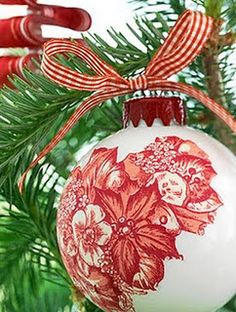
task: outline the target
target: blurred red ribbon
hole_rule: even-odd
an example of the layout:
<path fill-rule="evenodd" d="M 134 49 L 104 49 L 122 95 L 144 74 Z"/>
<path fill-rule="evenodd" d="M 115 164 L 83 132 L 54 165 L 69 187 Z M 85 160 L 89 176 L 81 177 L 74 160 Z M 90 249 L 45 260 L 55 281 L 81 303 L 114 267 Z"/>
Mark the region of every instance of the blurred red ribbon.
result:
<path fill-rule="evenodd" d="M 81 104 L 66 123 L 59 131 L 49 144 L 45 147 L 27 169 L 21 178 L 19 185 L 20 190 L 22 190 L 27 173 L 45 156 L 50 152 L 84 114 L 104 101 L 114 97 L 132 93 L 139 90 L 146 90 L 177 91 L 188 95 L 196 99 L 202 103 L 219 117 L 231 128 L 233 132 L 236 132 L 236 122 L 231 114 L 204 93 L 187 84 L 166 80 L 171 76 L 177 73 L 190 64 L 201 51 L 211 34 L 213 27 L 213 22 L 212 18 L 201 13 L 187 10 L 179 18 L 161 47 L 158 50 L 142 74 L 134 78 L 127 79 L 120 76 L 111 66 L 107 64 L 101 59 L 90 49 L 83 45 L 66 40 L 51 40 L 44 45 L 44 51 L 42 65 L 42 70 L 45 76 L 59 84 L 67 87 L 71 89 L 80 90 L 95 91 L 90 97 Z M 73 53 L 88 64 L 89 66 L 97 75 L 91 76 L 80 73 L 66 67 L 60 64 L 55 60 L 52 57 L 60 53 Z"/>

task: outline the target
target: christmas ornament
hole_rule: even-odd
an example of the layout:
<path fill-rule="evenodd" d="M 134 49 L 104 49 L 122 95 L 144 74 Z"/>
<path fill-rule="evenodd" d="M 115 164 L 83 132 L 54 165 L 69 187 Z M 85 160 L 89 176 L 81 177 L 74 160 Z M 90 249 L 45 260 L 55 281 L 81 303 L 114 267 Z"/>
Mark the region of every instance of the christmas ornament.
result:
<path fill-rule="evenodd" d="M 234 196 L 234 186 L 236 179 L 236 159 L 223 145 L 199 131 L 179 125 L 184 123 L 185 118 L 182 103 L 178 98 L 144 98 L 126 103 L 125 124 L 133 123 L 125 129 L 103 141 L 79 163 L 78 167 L 73 170 L 62 195 L 57 219 L 58 239 L 61 252 L 65 265 L 74 283 L 82 293 L 105 311 L 190 312 L 211 312 L 222 306 L 235 294 L 236 276 L 235 262 L 236 258 L 236 228 L 236 214 Z M 166 127 L 157 122 L 158 117 Z"/>
<path fill-rule="evenodd" d="M 26 66 L 32 70 L 36 69 L 32 61 L 32 59 L 39 59 L 39 54 L 34 53 L 31 54 L 26 55 L 28 56 L 17 57 L 19 56 L 4 56 L 0 57 L 0 66 L 1 70 L 0 77 L 0 87 L 1 87 L 5 84 L 11 87 L 12 87 L 11 83 L 9 82 L 8 77 L 10 75 L 15 74 L 23 78 L 24 77 L 23 72 L 23 67 Z"/>
<path fill-rule="evenodd" d="M 235 230 L 236 214 L 233 208 L 234 204 L 233 187 L 235 179 L 235 158 L 225 147 L 200 132 L 183 126 L 185 118 L 183 107 L 178 98 L 164 99 L 148 99 L 132 100 L 126 104 L 125 125 L 131 120 L 137 128 L 130 126 L 99 144 L 94 151 L 87 155 L 72 173 L 63 193 L 58 214 L 58 239 L 61 252 L 65 265 L 76 287 L 105 311 L 190 312 L 210 312 L 224 304 L 235 292 Z M 31 164 L 24 174 L 19 185 L 21 190 L 28 171 L 58 143 L 83 114 L 103 101 L 115 96 L 127 94 L 139 90 L 167 90 L 183 92 L 199 100 L 221 118 L 236 132 L 236 123 L 232 116 L 205 94 L 186 84 L 167 81 L 170 76 L 178 72 L 189 64 L 202 49 L 212 30 L 213 20 L 198 12 L 186 11 L 179 19 L 167 38 L 148 65 L 144 73 L 135 78 L 125 79 L 86 47 L 63 40 L 53 40 L 45 45 L 42 68 L 46 76 L 60 84 L 76 90 L 96 91 L 79 107 L 66 124 Z M 56 54 L 67 52 L 73 53 L 85 61 L 97 75 L 91 76 L 81 74 L 59 64 L 51 57 Z M 158 125 L 157 118 L 166 126 Z M 140 120 L 144 120 L 149 127 L 144 126 Z"/>

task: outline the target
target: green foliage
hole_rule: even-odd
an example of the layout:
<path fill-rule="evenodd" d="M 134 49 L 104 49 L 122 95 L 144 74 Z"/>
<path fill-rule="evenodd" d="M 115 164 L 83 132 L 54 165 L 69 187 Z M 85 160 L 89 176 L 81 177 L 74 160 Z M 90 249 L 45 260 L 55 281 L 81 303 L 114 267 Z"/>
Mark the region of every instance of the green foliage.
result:
<path fill-rule="evenodd" d="M 91 302 L 88 300 L 87 300 L 85 304 L 85 306 L 86 312 L 103 312 Z"/>
<path fill-rule="evenodd" d="M 61 261 L 56 238 L 56 211 L 61 191 L 70 171 L 87 146 L 92 145 L 121 128 L 122 116 L 122 104 L 126 97 L 121 97 L 108 101 L 99 107 L 93 109 L 83 117 L 42 163 L 32 170 L 27 180 L 23 196 L 18 192 L 17 181 L 35 155 L 47 144 L 61 126 L 90 93 L 69 90 L 50 81 L 39 73 L 35 74 L 25 70 L 26 82 L 17 77 L 13 78 L 16 90 L 5 88 L 0 91 L 0 312 L 57 311 L 63 312 L 71 310 L 70 288 L 72 284 Z M 185 10 L 187 1 L 181 0 L 132 0 L 139 12 L 145 12 L 146 15 L 136 19 L 136 27 L 127 26 L 137 44 L 132 43 L 123 35 L 112 28 L 108 31 L 115 44 L 111 45 L 97 35 L 91 35 L 86 41 L 101 58 L 116 68 L 119 73 L 127 77 L 143 70 L 161 43 L 177 16 Z M 226 108 L 236 116 L 236 94 L 231 82 L 235 74 L 235 67 L 230 60 L 235 47 L 221 47 L 219 55 L 219 63 Z M 196 0 L 191 2 L 198 8 L 205 5 L 208 13 L 215 16 L 215 12 L 225 19 L 225 31 L 236 30 L 235 0 L 225 0 L 222 8 L 221 2 Z M 185 97 L 188 102 L 189 125 L 199 128 L 223 140 L 214 129 L 214 119 L 210 119 L 208 110 L 192 99 Z M 186 82 L 208 93 L 207 79 L 202 54 L 175 79 Z M 92 71 L 72 54 L 67 57 L 58 57 L 60 62 L 71 68 L 88 73 Z M 99 312 L 100 310 L 87 300 L 84 305 L 85 312 Z M 236 311 L 234 298 L 219 312 Z M 235 138 L 229 134 L 231 148 L 236 148 Z"/>
<path fill-rule="evenodd" d="M 224 4 L 224 0 L 205 0 L 205 4 L 204 5 L 206 9 L 206 14 L 207 14 L 217 19 L 218 18 L 221 16 L 222 9 Z"/>
<path fill-rule="evenodd" d="M 43 165 L 35 168 L 32 172 L 25 186 L 25 192 L 23 198 L 19 193 L 18 188 L 11 185 L 11 180 L 10 176 L 1 189 L 2 211 L 0 219 L 0 283 L 3 294 L 2 309 L 8 311 L 37 311 L 37 306 L 45 307 L 41 311 L 53 311 L 49 308 L 53 306 L 53 297 L 48 295 L 55 293 L 55 287 L 50 287 L 49 282 L 54 284 L 58 287 L 57 294 L 61 293 L 60 300 L 54 303 L 54 306 L 60 302 L 58 309 L 63 305 L 70 304 L 68 291 L 68 287 L 71 283 L 62 263 L 57 246 L 55 225 L 56 215 L 56 210 L 55 208 L 57 193 L 53 187 L 58 183 L 59 176 L 51 166 Z M 45 181 L 45 173 L 48 177 Z"/>
<path fill-rule="evenodd" d="M 228 30 L 233 30 L 235 33 L 236 29 L 236 2 L 233 0 L 226 0 L 225 3 L 225 9 L 223 17 L 224 17 L 226 24 Z"/>
<path fill-rule="evenodd" d="M 113 46 L 104 41 L 100 36 L 96 35 L 91 35 L 87 41 L 91 48 L 101 57 L 108 63 L 115 67 L 120 74 L 125 76 L 129 76 L 139 72 L 144 69 L 150 60 L 154 53 L 160 45 L 160 40 L 163 39 L 162 31 L 158 30 L 161 28 L 166 27 L 164 20 L 161 22 L 161 26 L 158 28 L 153 26 L 153 23 L 148 20 L 147 18 L 143 17 L 144 18 L 136 19 L 135 21 L 137 28 L 136 30 L 129 25 L 127 25 L 131 33 L 138 42 L 140 47 L 138 47 L 129 41 L 125 36 L 118 32 L 114 29 L 108 30 L 109 36 L 115 41 L 115 46 Z"/>

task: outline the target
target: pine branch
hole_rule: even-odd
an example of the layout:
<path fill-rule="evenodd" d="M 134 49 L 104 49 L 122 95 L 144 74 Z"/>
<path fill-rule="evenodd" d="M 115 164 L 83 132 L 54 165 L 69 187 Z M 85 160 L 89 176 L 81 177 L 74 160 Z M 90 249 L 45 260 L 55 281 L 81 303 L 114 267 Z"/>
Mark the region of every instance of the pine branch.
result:
<path fill-rule="evenodd" d="M 161 30 L 163 25 L 166 27 L 164 20 L 160 21 L 160 24 L 158 28 L 154 26 L 152 22 L 145 18 L 136 18 L 135 21 L 137 29 L 132 28 L 128 23 L 127 26 L 130 32 L 133 37 L 139 43 L 135 45 L 128 40 L 123 34 L 119 33 L 114 29 L 108 30 L 108 33 L 114 41 L 116 45 L 111 45 L 105 42 L 100 36 L 96 35 L 90 35 L 86 40 L 91 48 L 104 60 L 108 63 L 112 65 L 120 74 L 127 77 L 134 74 L 138 73 L 145 68 L 148 63 L 151 59 L 153 55 L 160 45 L 160 42 L 163 38 L 162 31 L 159 31 L 159 27 Z"/>
<path fill-rule="evenodd" d="M 226 28 L 228 30 L 232 30 L 235 34 L 236 30 L 236 2 L 233 0 L 225 0 L 224 2 L 224 6 L 222 14 L 222 18 L 224 19 Z"/>
<path fill-rule="evenodd" d="M 65 108 L 69 109 L 78 103 L 85 95 L 74 92 L 69 92 L 64 88 L 58 86 L 39 75 L 33 74 L 28 72 L 27 76 L 31 84 L 24 82 L 19 78 L 14 79 L 14 83 L 18 89 L 18 92 L 7 88 L 2 90 L 0 94 L 0 105 L 1 109 L 0 126 L 0 173 L 0 185 L 4 182 L 12 168 L 14 168 L 19 160 L 28 162 L 38 150 L 42 148 L 42 144 L 52 135 L 52 130 L 58 129 L 59 126 L 68 113 Z M 17 179 L 22 172 L 22 166 L 19 165 L 19 172 L 15 173 Z"/>
<path fill-rule="evenodd" d="M 18 281 L 18 275 L 22 274 L 27 281 L 30 281 L 31 289 L 33 285 L 35 290 L 32 296 L 37 297 L 42 286 L 42 280 L 45 278 L 57 284 L 64 285 L 65 289 L 72 284 L 67 274 L 62 263 L 57 244 L 55 227 L 56 213 L 55 206 L 58 194 L 54 189 L 58 182 L 58 178 L 55 179 L 55 172 L 50 173 L 51 167 L 48 167 L 45 173 L 45 165 L 38 165 L 32 172 L 26 184 L 24 197 L 21 196 L 17 188 L 14 184 L 5 182 L 1 190 L 1 197 L 12 207 L 11 210 L 7 209 L 0 219 L 0 267 L 1 271 L 0 280 L 0 286 L 8 291 L 8 296 L 14 297 L 17 294 L 21 296 L 21 300 L 25 300 L 24 294 L 17 289 L 16 284 L 21 289 L 17 282 L 21 284 L 21 280 Z M 13 311 L 18 311 L 15 306 Z M 10 304 L 7 300 L 4 304 Z M 45 175 L 48 176 L 45 182 Z M 14 287 L 10 287 L 14 284 Z"/>

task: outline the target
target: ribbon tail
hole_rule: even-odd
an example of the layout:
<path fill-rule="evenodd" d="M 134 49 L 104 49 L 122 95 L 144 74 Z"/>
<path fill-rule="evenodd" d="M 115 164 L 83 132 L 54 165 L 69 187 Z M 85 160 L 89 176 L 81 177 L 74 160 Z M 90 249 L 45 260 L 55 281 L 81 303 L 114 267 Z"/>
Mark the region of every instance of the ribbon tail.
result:
<path fill-rule="evenodd" d="M 79 106 L 66 123 L 58 132 L 55 136 L 49 143 L 30 164 L 26 170 L 21 177 L 18 186 L 21 193 L 22 193 L 25 180 L 28 173 L 40 160 L 44 157 L 59 143 L 78 121 L 84 114 L 94 107 L 106 100 L 116 96 L 125 94 L 130 93 L 126 90 L 122 91 L 115 89 L 111 89 L 109 90 L 95 93 Z"/>
<path fill-rule="evenodd" d="M 208 96 L 208 95 L 201 91 L 196 89 L 193 87 L 184 83 L 181 83 L 163 80 L 157 80 L 159 81 L 152 82 L 150 85 L 150 89 L 152 90 L 173 91 L 181 92 L 194 98 L 200 102 L 206 107 L 209 109 L 227 124 L 230 129 L 235 133 L 236 133 L 236 121 L 234 117 L 223 107 Z"/>

